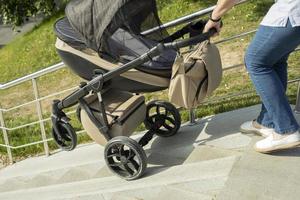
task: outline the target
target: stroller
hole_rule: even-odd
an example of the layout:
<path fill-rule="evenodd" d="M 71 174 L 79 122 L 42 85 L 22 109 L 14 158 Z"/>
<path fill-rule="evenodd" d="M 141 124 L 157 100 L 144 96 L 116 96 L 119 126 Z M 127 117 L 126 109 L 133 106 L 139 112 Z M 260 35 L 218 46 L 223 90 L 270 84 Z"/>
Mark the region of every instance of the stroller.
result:
<path fill-rule="evenodd" d="M 127 180 L 135 180 L 144 174 L 147 164 L 147 158 L 143 148 L 156 135 L 162 137 L 171 137 L 177 133 L 181 125 L 181 120 L 179 112 L 171 103 L 163 101 L 152 101 L 146 105 L 144 96 L 139 94 L 143 93 L 160 91 L 168 88 L 172 71 L 172 66 L 179 50 L 199 43 L 207 39 L 214 34 L 215 30 L 202 34 L 205 21 L 190 23 L 170 36 L 162 26 L 158 14 L 155 0 L 84 0 L 73 0 L 66 7 L 66 17 L 58 20 L 54 26 L 57 37 L 56 48 L 64 63 L 70 67 L 73 71 L 88 82 L 82 82 L 77 90 L 62 100 L 54 100 L 52 119 L 54 140 L 63 150 L 70 151 L 76 147 L 77 141 L 77 136 L 66 115 L 63 110 L 78 104 L 77 115 L 87 133 L 96 143 L 105 146 L 104 154 L 107 166 L 115 174 Z M 128 138 L 143 121 L 148 132 L 138 141 Z M 187 39 L 177 40 L 187 34 L 191 37 Z M 155 31 L 145 31 L 151 29 Z"/>

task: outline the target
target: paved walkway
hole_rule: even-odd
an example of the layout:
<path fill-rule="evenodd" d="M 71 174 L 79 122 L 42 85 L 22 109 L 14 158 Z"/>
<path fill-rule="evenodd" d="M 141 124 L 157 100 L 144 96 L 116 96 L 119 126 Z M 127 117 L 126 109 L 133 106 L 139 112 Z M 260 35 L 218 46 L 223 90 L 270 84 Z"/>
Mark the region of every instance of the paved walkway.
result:
<path fill-rule="evenodd" d="M 59 152 L 47 158 L 43 157 L 28 159 L 0 171 L 0 199 L 27 200 L 43 199 L 68 200 L 74 199 L 83 200 L 91 199 L 104 200 L 163 200 L 168 199 L 177 200 L 200 200 L 204 199 L 249 200 L 263 199 L 298 200 L 300 196 L 300 175 L 299 171 L 300 161 L 300 148 L 285 151 L 270 155 L 265 155 L 254 152 L 252 145 L 262 137 L 251 135 L 244 135 L 239 132 L 239 127 L 242 122 L 254 119 L 259 108 L 258 106 L 252 107 L 218 115 L 199 120 L 197 125 L 193 126 L 184 125 L 176 136 L 172 138 L 156 138 L 146 148 L 149 163 L 146 176 L 136 181 L 126 182 L 112 175 L 105 166 L 103 158 L 103 147 L 93 144 L 81 146 L 72 152 Z"/>
<path fill-rule="evenodd" d="M 7 25 L 4 25 L 0 24 L 0 48 L 1 48 L 10 42 L 15 38 L 22 35 L 31 30 L 41 21 L 41 18 L 37 18 L 35 19 L 31 19 L 23 25 L 19 27 L 16 28 L 16 31 L 13 31 L 11 26 Z"/>

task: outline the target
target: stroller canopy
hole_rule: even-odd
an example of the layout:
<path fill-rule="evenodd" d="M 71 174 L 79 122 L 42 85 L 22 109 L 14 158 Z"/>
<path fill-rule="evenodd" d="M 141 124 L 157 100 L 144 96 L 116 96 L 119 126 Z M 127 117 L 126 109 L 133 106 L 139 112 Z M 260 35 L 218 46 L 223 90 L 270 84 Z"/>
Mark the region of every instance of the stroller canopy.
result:
<path fill-rule="evenodd" d="M 98 52 L 105 48 L 107 39 L 110 37 L 120 28 L 132 33 L 139 35 L 141 32 L 160 25 L 160 21 L 157 12 L 156 4 L 155 0 L 73 0 L 66 6 L 66 15 L 71 25 L 82 37 L 86 45 Z M 168 34 L 162 30 L 146 37 L 158 41 L 162 40 Z"/>

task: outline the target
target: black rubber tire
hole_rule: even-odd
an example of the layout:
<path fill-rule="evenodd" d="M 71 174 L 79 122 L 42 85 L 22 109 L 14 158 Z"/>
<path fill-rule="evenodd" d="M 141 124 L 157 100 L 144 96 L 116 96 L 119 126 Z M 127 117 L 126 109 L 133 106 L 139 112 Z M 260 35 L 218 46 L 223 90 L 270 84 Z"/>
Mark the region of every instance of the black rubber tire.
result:
<path fill-rule="evenodd" d="M 72 126 L 68 123 L 60 122 L 58 122 L 57 127 L 60 131 L 58 134 L 53 127 L 52 132 L 52 134 L 53 138 L 56 143 L 62 150 L 67 151 L 71 151 L 75 149 L 77 145 L 77 135 L 75 131 Z"/>
<path fill-rule="evenodd" d="M 113 138 L 109 141 L 105 147 L 104 154 L 105 160 L 107 165 L 111 172 L 125 180 L 129 181 L 134 180 L 140 178 L 144 174 L 147 167 L 147 158 L 145 152 L 141 146 L 134 140 L 128 137 L 121 136 Z M 117 148 L 118 152 L 114 152 Z M 123 148 L 126 147 L 126 149 Z"/>
<path fill-rule="evenodd" d="M 166 118 L 165 119 L 163 129 L 162 127 L 156 131 L 156 135 L 160 136 L 161 137 L 169 137 L 173 136 L 177 133 L 181 126 L 181 117 L 179 112 L 177 108 L 172 104 L 168 102 L 164 101 L 151 101 L 147 106 L 146 117 L 144 121 L 145 127 L 149 130 L 153 129 L 154 123 L 153 118 L 155 121 L 155 118 L 159 115 Z M 160 115 L 162 114 L 157 112 L 158 110 L 156 109 L 155 114 L 150 116 L 151 109 L 155 108 L 158 108 L 157 107 L 166 109 L 165 110 L 165 115 Z M 169 126 L 166 122 L 168 120 L 173 126 L 174 127 Z"/>

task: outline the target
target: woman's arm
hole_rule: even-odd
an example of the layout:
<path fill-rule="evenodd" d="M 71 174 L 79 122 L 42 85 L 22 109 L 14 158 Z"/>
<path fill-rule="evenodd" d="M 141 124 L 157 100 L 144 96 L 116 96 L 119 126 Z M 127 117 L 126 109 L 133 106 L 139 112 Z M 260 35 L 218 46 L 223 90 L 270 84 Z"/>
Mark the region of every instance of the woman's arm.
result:
<path fill-rule="evenodd" d="M 211 18 L 206 25 L 204 29 L 204 32 L 206 32 L 212 28 L 216 28 L 218 32 L 218 34 L 221 30 L 221 20 L 220 22 L 221 17 L 227 13 L 235 4 L 239 2 L 239 0 L 218 0 L 217 6 L 216 7 L 212 13 L 211 16 Z"/>

